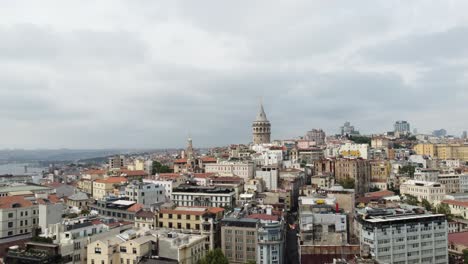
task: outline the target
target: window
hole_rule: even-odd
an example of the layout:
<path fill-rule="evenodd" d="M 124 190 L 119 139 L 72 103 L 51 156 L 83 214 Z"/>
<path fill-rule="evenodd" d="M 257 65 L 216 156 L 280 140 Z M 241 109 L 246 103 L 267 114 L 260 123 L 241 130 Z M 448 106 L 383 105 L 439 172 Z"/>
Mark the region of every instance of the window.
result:
<path fill-rule="evenodd" d="M 80 242 L 75 242 L 74 245 L 74 249 L 76 250 L 81 249 L 81 247 Z"/>
<path fill-rule="evenodd" d="M 10 230 L 8 233 L 8 236 L 12 236 L 13 234 L 12 230 L 11 232 Z"/>
<path fill-rule="evenodd" d="M 101 254 L 101 248 L 96 247 L 95 250 L 96 255 L 97 254 Z"/>
<path fill-rule="evenodd" d="M 8 216 L 8 218 L 13 218 L 13 213 L 9 213 Z"/>
<path fill-rule="evenodd" d="M 133 254 L 137 254 L 137 249 L 136 248 L 132 248 L 134 249 L 132 250 Z"/>
<path fill-rule="evenodd" d="M 127 251 L 125 246 L 121 246 L 120 248 L 120 252 L 122 252 L 126 253 Z"/>
<path fill-rule="evenodd" d="M 177 217 L 177 219 L 181 219 L 182 217 L 182 215 L 178 214 Z"/>
<path fill-rule="evenodd" d="M 12 228 L 13 226 L 13 222 L 8 222 L 8 228 Z"/>
<path fill-rule="evenodd" d="M 191 229 L 191 226 L 188 222 L 186 225 L 186 229 Z"/>

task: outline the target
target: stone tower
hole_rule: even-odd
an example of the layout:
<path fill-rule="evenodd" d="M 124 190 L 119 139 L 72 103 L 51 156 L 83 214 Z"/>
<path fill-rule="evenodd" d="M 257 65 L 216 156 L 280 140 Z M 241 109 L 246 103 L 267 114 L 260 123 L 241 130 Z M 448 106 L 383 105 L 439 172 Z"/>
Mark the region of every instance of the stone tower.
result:
<path fill-rule="evenodd" d="M 262 104 L 260 104 L 260 109 L 255 121 L 254 121 L 252 126 L 253 130 L 253 143 L 255 144 L 259 144 L 270 143 L 271 127 L 271 125 L 267 118 Z"/>

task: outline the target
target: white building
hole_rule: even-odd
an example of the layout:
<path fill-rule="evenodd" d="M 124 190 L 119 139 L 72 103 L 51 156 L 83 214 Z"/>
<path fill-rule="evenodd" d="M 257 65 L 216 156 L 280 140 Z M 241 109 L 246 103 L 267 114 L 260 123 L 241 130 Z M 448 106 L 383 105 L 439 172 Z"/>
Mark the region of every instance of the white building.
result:
<path fill-rule="evenodd" d="M 215 173 L 221 176 L 237 176 L 246 179 L 250 179 L 254 177 L 255 170 L 255 164 L 252 162 L 241 162 L 223 161 L 223 162 L 211 164 L 206 164 L 205 171 L 207 173 Z"/>
<path fill-rule="evenodd" d="M 418 181 L 414 180 L 409 180 L 400 185 L 400 192 L 402 195 L 407 194 L 417 197 L 420 202 L 425 199 L 431 203 L 438 203 L 444 199 L 446 193 L 445 186 L 437 182 Z"/>
<path fill-rule="evenodd" d="M 345 144 L 340 146 L 339 153 L 343 158 L 359 158 L 368 159 L 369 157 L 369 146 L 370 145 L 366 144 L 345 143 Z"/>
<path fill-rule="evenodd" d="M 468 174 L 462 174 L 464 175 L 460 175 L 459 178 L 460 192 L 464 193 L 468 193 Z"/>
<path fill-rule="evenodd" d="M 414 174 L 414 179 L 418 181 L 437 182 L 438 182 L 439 171 L 434 169 L 416 169 L 415 173 Z"/>
<path fill-rule="evenodd" d="M 166 199 L 166 201 L 170 201 L 173 187 L 173 181 L 167 180 L 157 180 L 143 179 L 144 184 L 145 183 L 149 183 L 157 185 L 164 187 L 164 191 Z"/>
<path fill-rule="evenodd" d="M 50 224 L 53 224 L 58 223 L 62 221 L 62 216 L 66 207 L 63 203 L 43 203 L 45 204 L 40 204 L 38 205 L 39 217 L 39 226 L 43 230 L 47 228 Z"/>
<path fill-rule="evenodd" d="M 156 204 L 164 203 L 166 200 L 165 187 L 161 185 L 156 184 L 147 182 L 140 182 L 134 181 L 125 187 L 125 195 L 132 201 L 142 204 L 146 207 Z"/>
<path fill-rule="evenodd" d="M 234 207 L 234 205 L 236 194 L 235 190 L 231 188 L 210 187 L 194 186 L 180 186 L 173 189 L 171 201 L 178 206 L 197 206 L 220 207 Z"/>
<path fill-rule="evenodd" d="M 367 211 L 368 217 L 356 217 L 360 233 L 361 249 L 368 249 L 372 257 L 380 263 L 407 264 L 408 263 L 425 263 L 448 264 L 448 244 L 447 240 L 448 234 L 448 228 L 445 215 L 441 214 L 410 214 L 388 215 L 376 215 L 371 211 Z"/>
<path fill-rule="evenodd" d="M 263 264 L 279 264 L 283 263 L 284 247 L 284 243 L 285 239 L 283 234 L 284 224 L 282 221 L 277 221 L 271 220 L 269 221 L 261 220 L 261 226 L 258 230 L 257 257 L 256 263 Z"/>
<path fill-rule="evenodd" d="M 257 165 L 264 166 L 274 165 L 278 165 L 280 166 L 283 160 L 283 151 L 280 149 L 267 149 L 267 150 L 259 152 L 253 155 L 252 156 L 253 160 L 255 161 Z"/>
<path fill-rule="evenodd" d="M 257 169 L 256 174 L 256 178 L 260 178 L 261 179 L 265 182 L 265 186 L 268 191 L 277 190 L 278 188 L 279 174 L 279 170 L 277 167 L 271 166 L 267 166 L 269 167 L 263 167 L 259 169 Z"/>
<path fill-rule="evenodd" d="M 90 220 L 84 219 L 77 219 L 65 220 L 61 223 L 53 224 L 43 231 L 45 232 L 41 236 L 54 238 L 54 243 L 59 245 L 61 254 L 65 263 L 82 263 L 86 258 L 86 246 L 90 243 L 105 237 L 113 235 L 118 235 L 125 228 L 130 228 L 130 226 L 115 227 L 111 229 L 108 225 L 98 221 L 94 225 Z M 109 219 L 109 223 L 113 223 L 113 219 Z"/>

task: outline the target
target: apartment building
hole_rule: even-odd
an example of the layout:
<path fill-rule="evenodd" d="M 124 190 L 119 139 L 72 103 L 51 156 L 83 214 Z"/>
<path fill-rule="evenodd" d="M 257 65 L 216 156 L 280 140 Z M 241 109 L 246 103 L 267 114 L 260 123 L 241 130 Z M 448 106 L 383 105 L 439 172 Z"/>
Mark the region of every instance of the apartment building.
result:
<path fill-rule="evenodd" d="M 464 144 L 441 144 L 425 143 L 423 144 L 419 144 L 415 145 L 413 149 L 414 149 L 416 153 L 420 155 L 424 155 L 438 158 L 444 160 L 452 159 L 456 159 L 464 161 L 468 161 L 468 145 Z"/>
<path fill-rule="evenodd" d="M 451 193 L 459 193 L 460 191 L 460 175 L 458 174 L 440 174 L 438 177 L 438 182 L 445 186 L 447 195 L 448 194 Z"/>
<path fill-rule="evenodd" d="M 367 192 L 368 192 L 371 179 L 371 166 L 368 160 L 356 159 L 337 159 L 335 162 L 335 178 L 337 182 L 340 182 L 351 179 L 354 180 L 354 188 L 357 195 L 362 195 Z"/>
<path fill-rule="evenodd" d="M 403 195 L 408 194 L 417 197 L 420 202 L 425 199 L 431 203 L 438 203 L 445 199 L 446 191 L 445 186 L 437 182 L 428 182 L 424 181 L 408 180 L 400 185 L 400 193 Z"/>
<path fill-rule="evenodd" d="M 446 216 L 442 214 L 416 214 L 412 212 L 404 212 L 402 211 L 397 214 L 389 210 L 376 210 L 365 210 L 356 218 L 360 231 L 361 250 L 369 250 L 372 257 L 380 263 L 406 264 L 411 263 L 431 263 L 442 264 L 448 263 L 448 256 L 447 243 L 448 229 Z"/>
<path fill-rule="evenodd" d="M 263 215 L 264 216 L 258 216 L 261 222 L 261 226 L 258 230 L 257 251 L 257 258 L 256 263 L 261 264 L 282 264 L 284 257 L 285 238 L 284 229 L 284 224 L 283 222 L 271 217 Z"/>
<path fill-rule="evenodd" d="M 220 234 L 220 222 L 224 215 L 224 208 L 214 207 L 185 207 L 181 206 L 173 209 L 161 209 L 157 214 L 157 228 L 167 228 L 174 229 L 195 234 L 205 235 L 208 238 L 205 245 L 207 250 L 211 250 L 215 248 L 220 247 L 221 243 Z"/>
<path fill-rule="evenodd" d="M 39 208 L 37 203 L 33 203 L 33 201 L 25 199 L 25 197 L 21 196 L 5 196 L 0 198 L 0 238 L 10 237 L 23 234 L 32 233 L 34 228 L 37 228 L 39 224 Z"/>
<path fill-rule="evenodd" d="M 122 185 L 127 183 L 127 179 L 124 177 L 109 177 L 105 179 L 99 179 L 94 181 L 93 184 L 92 194 L 93 198 L 97 200 L 114 193 L 114 189 L 119 185 Z"/>
<path fill-rule="evenodd" d="M 98 200 L 93 204 L 89 204 L 90 210 L 94 210 L 98 212 L 101 216 L 118 218 L 116 219 L 127 221 L 134 221 L 136 212 L 140 211 L 144 206 L 140 204 L 133 201 L 124 200 L 118 197 L 105 197 L 104 199 Z"/>
<path fill-rule="evenodd" d="M 221 176 L 236 176 L 240 177 L 244 179 L 250 179 L 254 177 L 255 169 L 255 164 L 252 162 L 238 162 L 226 161 L 222 161 L 222 162 L 210 164 L 206 164 L 205 169 L 205 173 L 213 173 L 217 174 Z"/>
<path fill-rule="evenodd" d="M 165 193 L 165 186 L 159 185 L 153 183 L 145 182 L 133 181 L 125 187 L 125 195 L 132 201 L 142 204 L 146 207 L 148 207 L 152 205 L 161 204 L 167 201 Z"/>
<path fill-rule="evenodd" d="M 257 262 L 257 248 L 258 230 L 260 226 L 260 222 L 258 219 L 244 218 L 224 218 L 221 222 L 221 248 L 223 252 L 231 264 L 243 264 L 249 261 Z"/>
<path fill-rule="evenodd" d="M 178 206 L 197 206 L 220 207 L 234 207 L 235 203 L 236 192 L 232 188 L 210 187 L 198 186 L 186 185 L 182 185 L 173 189 L 171 201 Z"/>
<path fill-rule="evenodd" d="M 123 233 L 115 236 L 110 236 L 90 243 L 87 248 L 87 264 L 116 264 L 120 263 L 127 264 L 135 264 L 147 259 L 167 259 L 182 264 L 196 264 L 207 252 L 204 247 L 205 236 L 197 235 L 190 235 L 174 232 L 169 232 L 166 230 L 147 230 L 143 231 L 137 230 L 128 230 Z"/>
<path fill-rule="evenodd" d="M 86 263 L 87 254 L 86 250 L 86 246 L 90 243 L 108 236 L 117 235 L 123 230 L 130 228 L 132 226 L 121 226 L 112 219 L 100 220 L 96 219 L 92 221 L 85 218 L 81 218 L 79 219 L 75 219 L 65 220 L 60 223 L 49 225 L 48 228 L 43 231 L 43 236 L 52 238 L 55 244 L 59 245 L 61 255 L 64 263 Z"/>

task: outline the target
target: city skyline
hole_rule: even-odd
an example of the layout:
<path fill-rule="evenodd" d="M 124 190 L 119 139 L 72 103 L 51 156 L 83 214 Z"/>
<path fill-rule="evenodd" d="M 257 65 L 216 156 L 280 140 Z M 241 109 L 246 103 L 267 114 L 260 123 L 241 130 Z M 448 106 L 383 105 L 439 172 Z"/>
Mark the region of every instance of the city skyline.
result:
<path fill-rule="evenodd" d="M 262 97 L 265 109 L 272 126 L 272 139 L 292 138 L 303 135 L 312 128 L 322 128 L 328 134 L 336 134 L 345 121 L 350 121 L 363 135 L 393 130 L 394 121 L 406 120 L 422 134 L 443 128 L 450 134 L 458 136 L 467 129 L 462 121 L 468 112 L 463 103 L 468 99 L 467 82 L 465 78 L 468 22 L 463 11 L 468 5 L 464 2 L 440 3 L 419 2 L 399 4 L 376 1 L 361 3 L 313 3 L 298 0 L 294 3 L 240 2 L 234 4 L 209 1 L 202 5 L 188 1 L 173 1 L 166 3 L 116 1 L 82 2 L 41 1 L 41 3 L 16 1 L 2 4 L 0 30 L 0 121 L 3 125 L 0 148 L 50 149 L 65 148 L 156 148 L 183 147 L 188 134 L 193 137 L 195 148 L 251 142 L 251 125 L 257 112 L 258 98 Z"/>

